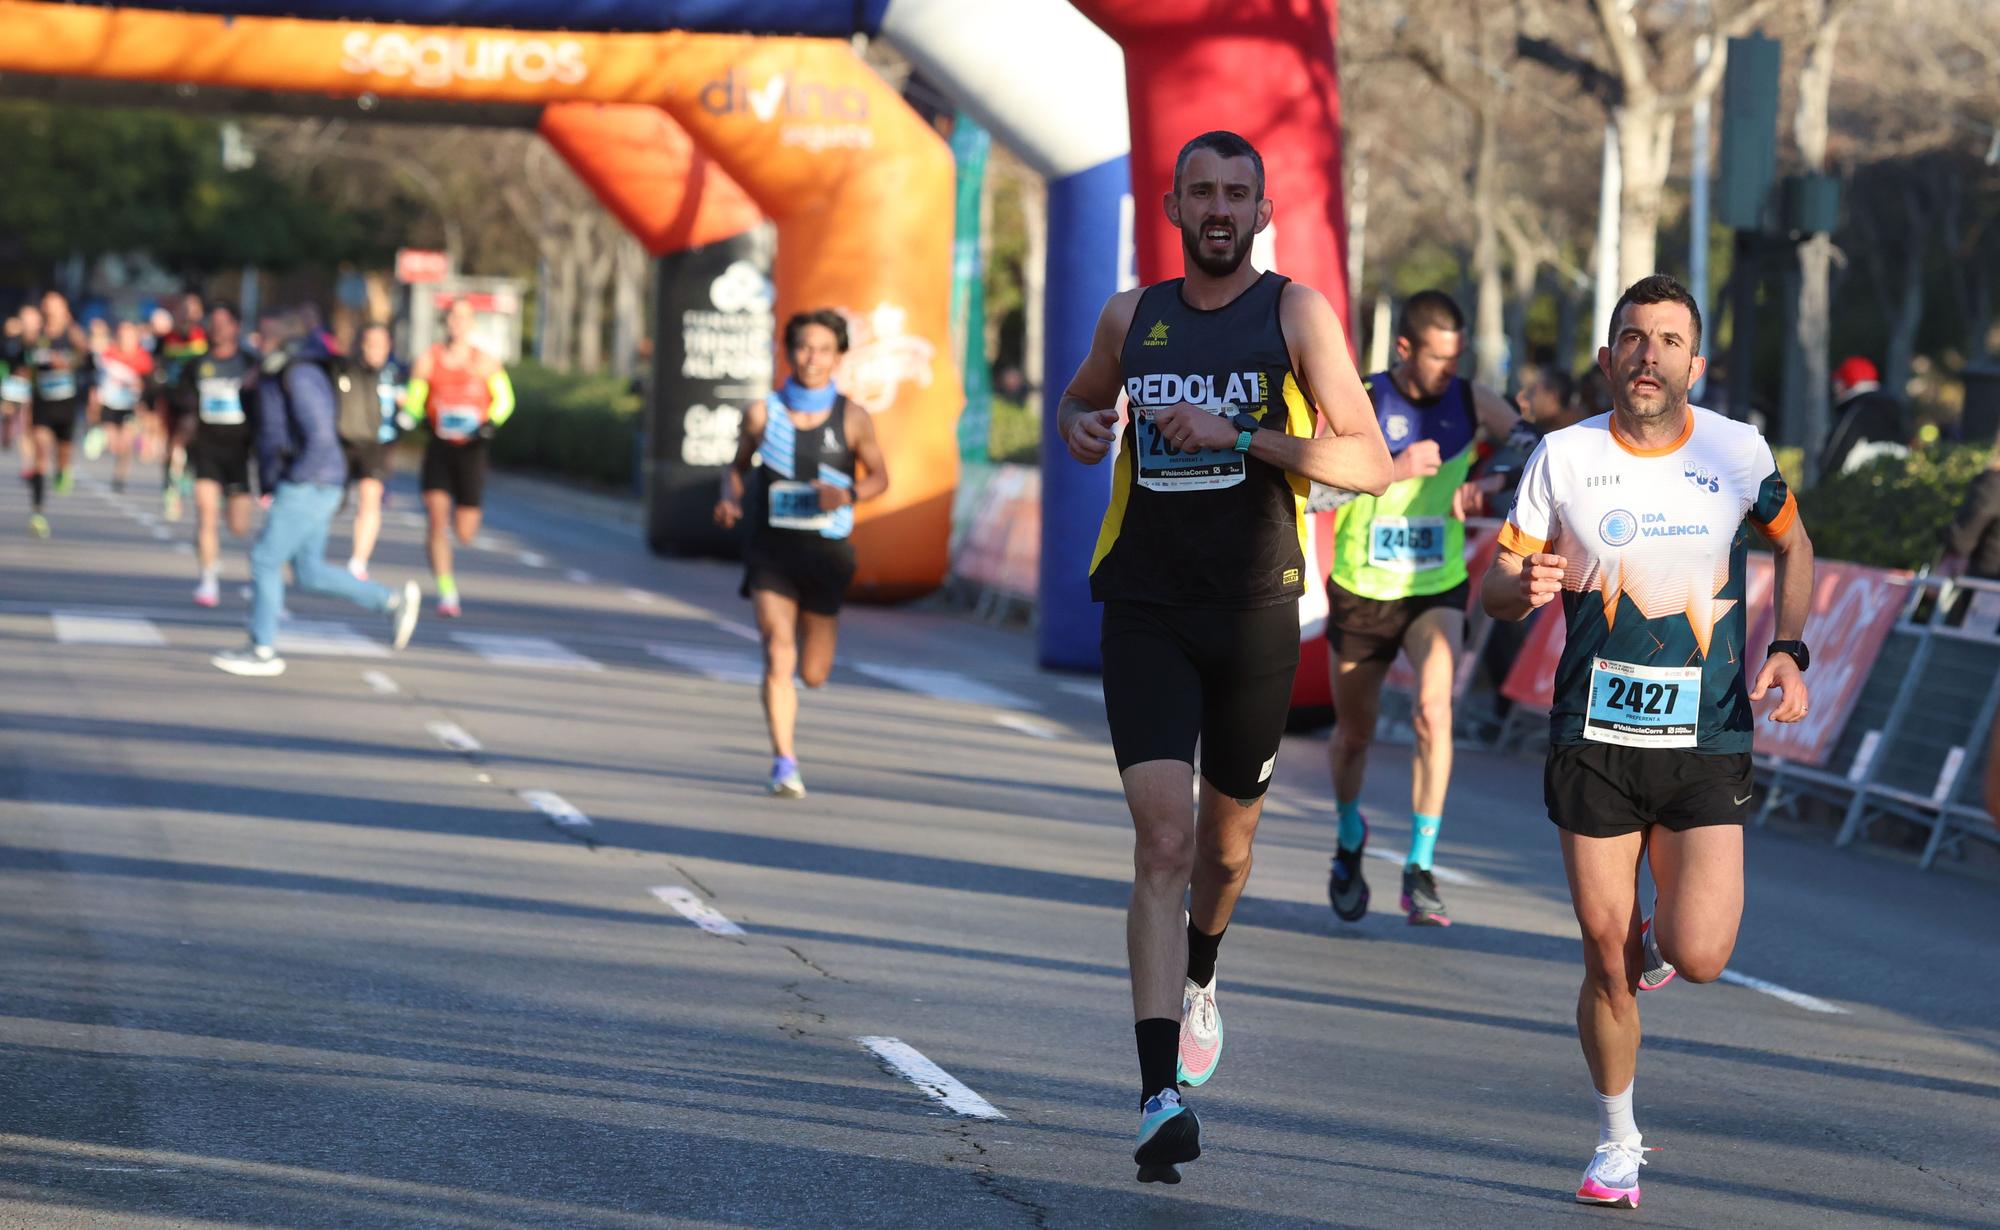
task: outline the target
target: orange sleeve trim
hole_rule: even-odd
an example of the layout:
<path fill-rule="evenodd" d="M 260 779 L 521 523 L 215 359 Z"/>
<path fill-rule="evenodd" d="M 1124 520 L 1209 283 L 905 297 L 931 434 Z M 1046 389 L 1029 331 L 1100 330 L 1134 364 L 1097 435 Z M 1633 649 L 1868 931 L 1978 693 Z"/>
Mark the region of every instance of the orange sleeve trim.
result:
<path fill-rule="evenodd" d="M 1528 535 L 1509 520 L 1502 527 L 1498 536 L 1498 542 L 1501 547 L 1523 557 L 1543 552 L 1548 544 L 1546 540 L 1532 537 Z"/>
<path fill-rule="evenodd" d="M 1787 491 L 1786 501 L 1778 513 L 1768 524 L 1758 523 L 1752 518 L 1753 523 L 1766 538 L 1774 541 L 1786 534 L 1797 519 L 1797 504 L 1793 493 Z"/>

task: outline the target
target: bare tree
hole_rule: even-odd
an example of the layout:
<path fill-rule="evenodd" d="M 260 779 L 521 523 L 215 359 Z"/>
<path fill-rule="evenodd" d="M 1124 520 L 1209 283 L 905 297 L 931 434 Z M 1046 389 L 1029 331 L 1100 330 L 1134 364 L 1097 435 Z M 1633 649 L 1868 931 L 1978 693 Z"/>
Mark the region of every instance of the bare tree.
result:
<path fill-rule="evenodd" d="M 1791 440 L 1805 445 L 1807 484 L 1817 481 L 1816 459 L 1829 429 L 1830 272 L 1834 254 L 1832 235 L 1823 232 L 1810 235 L 1798 248 L 1801 278 L 1796 317 L 1797 374 L 1783 419 Z M 1798 0 L 1807 36 L 1807 49 L 1798 85 L 1793 136 L 1805 171 L 1822 174 L 1827 167 L 1828 117 L 1836 49 L 1842 27 L 1853 7 L 1853 0 Z"/>
<path fill-rule="evenodd" d="M 1627 285 L 1657 270 L 1657 235 L 1678 115 L 1715 89 L 1726 66 L 1726 56 L 1715 55 L 1701 68 L 1678 51 L 1692 48 L 1694 30 L 1673 28 L 1686 25 L 1687 8 L 1682 5 L 1638 5 L 1635 0 L 1554 0 L 1561 16 L 1553 16 L 1545 0 L 1517 0 L 1523 28 L 1517 43 L 1520 55 L 1565 75 L 1602 104 L 1615 128 L 1622 174 L 1618 262 L 1620 282 Z M 1782 0 L 1740 0 L 1732 6 L 1717 0 L 1707 30 L 1718 42 L 1748 32 L 1776 11 Z M 1601 45 L 1581 49 L 1555 38 L 1552 31 L 1573 29 L 1586 22 Z"/>

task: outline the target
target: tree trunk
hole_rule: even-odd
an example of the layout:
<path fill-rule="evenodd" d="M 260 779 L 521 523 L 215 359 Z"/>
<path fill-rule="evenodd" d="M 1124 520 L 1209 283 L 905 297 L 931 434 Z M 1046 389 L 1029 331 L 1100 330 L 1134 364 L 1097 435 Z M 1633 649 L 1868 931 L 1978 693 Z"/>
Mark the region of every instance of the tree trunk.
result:
<path fill-rule="evenodd" d="M 1046 186 L 1038 177 L 1024 176 L 1020 188 L 1025 242 L 1022 263 L 1022 284 L 1024 327 L 1023 350 L 1023 373 L 1029 406 L 1039 405 L 1045 376 L 1043 368 L 1044 308 L 1048 243 L 1048 202 Z"/>
<path fill-rule="evenodd" d="M 1787 372 L 1796 371 L 1797 386 L 1789 390 L 1784 418 L 1792 438 L 1805 447 L 1807 484 L 1818 481 L 1814 463 L 1830 429 L 1829 381 L 1831 237 L 1818 233 L 1799 246 L 1800 285 L 1794 342 L 1798 349 L 1797 366 L 1787 364 Z M 1805 170 L 1816 173 L 1825 171 L 1830 89 L 1840 28 L 1847 9 L 1836 4 L 1829 13 L 1829 0 L 1802 0 L 1808 29 L 1812 31 L 1799 81 L 1793 133 Z"/>
<path fill-rule="evenodd" d="M 1556 362 L 1573 374 L 1578 370 L 1578 328 L 1583 310 L 1582 291 L 1567 279 L 1559 279 L 1561 286 L 1557 293 L 1557 315 L 1555 352 Z"/>
<path fill-rule="evenodd" d="M 621 228 L 614 247 L 613 338 L 612 369 L 621 379 L 630 380 L 639 369 L 640 342 L 646 330 L 645 309 L 648 274 L 651 262 L 643 246 Z"/>
<path fill-rule="evenodd" d="M 1922 323 L 1924 303 L 1924 259 L 1930 226 L 1927 209 L 1915 190 L 1906 183 L 1903 189 L 1905 221 L 1901 285 L 1883 365 L 1883 389 L 1898 397 L 1903 397 L 1909 384 L 1918 334 Z"/>
<path fill-rule="evenodd" d="M 580 262 L 580 298 L 577 314 L 577 367 L 586 374 L 599 374 L 605 369 L 603 315 L 614 263 L 616 223 L 599 211 L 579 213 L 572 226 Z"/>
<path fill-rule="evenodd" d="M 1620 292 L 1657 271 L 1657 234 L 1665 186 L 1669 170 L 1675 117 L 1651 91 L 1628 93 L 1626 102 L 1617 108 L 1614 115 L 1622 175 L 1621 180 L 1618 267 Z"/>
<path fill-rule="evenodd" d="M 573 333 L 576 293 L 576 271 L 567 240 L 567 228 L 551 217 L 540 239 L 547 273 L 541 307 L 546 316 L 542 333 L 545 365 L 559 372 L 571 372 L 574 363 Z"/>
<path fill-rule="evenodd" d="M 1472 206 L 1475 218 L 1475 238 L 1473 256 L 1476 290 L 1475 329 L 1476 372 L 1478 381 L 1490 389 L 1503 389 L 1506 383 L 1507 347 L 1499 235 L 1496 221 L 1497 123 L 1491 109 L 1483 108 L 1475 114 L 1476 144 L 1472 190 Z"/>

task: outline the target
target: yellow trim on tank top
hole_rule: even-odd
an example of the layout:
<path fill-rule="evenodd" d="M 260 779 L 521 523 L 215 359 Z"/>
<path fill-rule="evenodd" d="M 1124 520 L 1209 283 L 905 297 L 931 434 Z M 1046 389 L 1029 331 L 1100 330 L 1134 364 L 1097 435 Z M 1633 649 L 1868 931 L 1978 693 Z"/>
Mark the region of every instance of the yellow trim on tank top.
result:
<path fill-rule="evenodd" d="M 1111 551 L 1122 528 L 1133 480 L 1132 471 L 1132 447 L 1120 447 L 1114 462 L 1111 498 L 1106 510 L 1089 570 L 1092 576 Z M 1128 433 L 1135 441 L 1137 433 Z"/>

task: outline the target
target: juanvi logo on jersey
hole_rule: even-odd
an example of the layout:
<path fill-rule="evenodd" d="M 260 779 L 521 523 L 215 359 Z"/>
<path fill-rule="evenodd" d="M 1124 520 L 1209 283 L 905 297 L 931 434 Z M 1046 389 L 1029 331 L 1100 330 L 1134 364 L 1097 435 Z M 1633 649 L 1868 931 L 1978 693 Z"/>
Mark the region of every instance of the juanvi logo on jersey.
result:
<path fill-rule="evenodd" d="M 1223 375 L 1158 373 L 1127 378 L 1127 397 L 1135 405 L 1158 408 L 1185 403 L 1207 407 L 1226 405 L 1246 408 L 1264 406 L 1268 399 L 1264 374 L 1256 370 Z"/>

